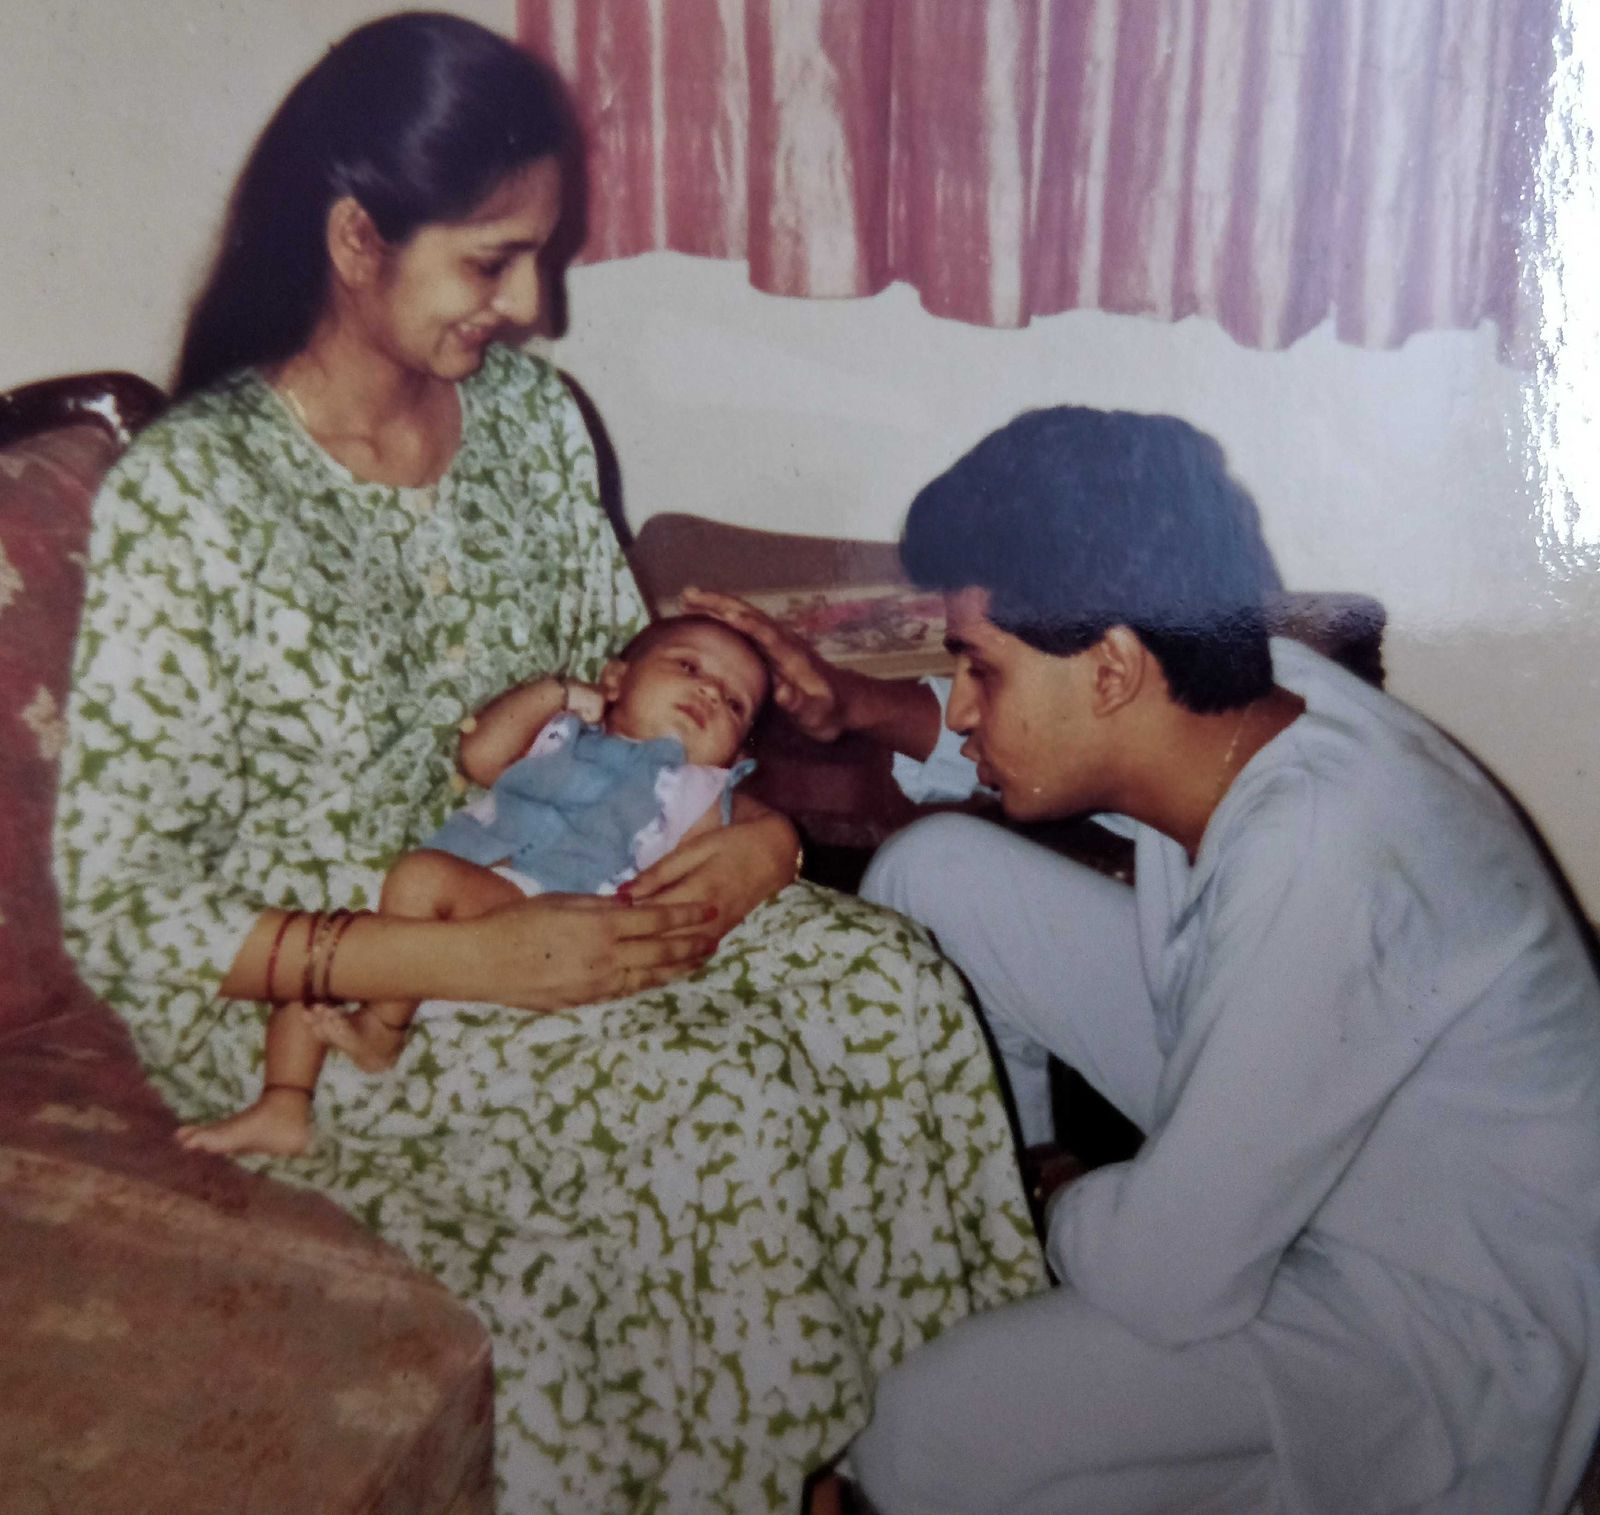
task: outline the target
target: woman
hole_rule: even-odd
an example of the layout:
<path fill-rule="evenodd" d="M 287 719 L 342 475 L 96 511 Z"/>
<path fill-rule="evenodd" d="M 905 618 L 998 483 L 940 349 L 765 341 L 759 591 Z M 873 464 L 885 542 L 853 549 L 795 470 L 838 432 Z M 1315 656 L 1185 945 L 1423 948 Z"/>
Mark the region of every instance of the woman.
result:
<path fill-rule="evenodd" d="M 370 1079 L 341 1064 L 323 1080 L 318 1151 L 278 1170 L 337 1198 L 474 1305 L 495 1336 L 498 1470 L 508 1511 L 794 1509 L 802 1477 L 859 1428 L 875 1373 L 955 1318 L 1042 1282 L 989 1069 L 953 975 L 901 921 L 790 883 L 795 839 L 786 821 L 754 809 L 639 879 L 632 905 L 547 895 L 462 923 L 358 919 L 329 950 L 283 927 L 287 911 L 371 907 L 384 869 L 458 803 L 453 764 L 461 718 L 510 682 L 556 668 L 586 679 L 645 616 L 596 499 L 593 454 L 555 371 L 496 343 L 537 317 L 541 255 L 561 215 L 562 114 L 542 70 L 500 38 L 455 17 L 412 13 L 361 27 L 297 84 L 266 129 L 240 182 L 219 261 L 184 342 L 178 404 L 126 454 L 98 500 L 58 825 L 58 866 L 70 941 L 86 976 L 127 1019 L 150 1075 L 181 1115 L 205 1118 L 241 1102 L 254 1079 L 267 1005 L 318 987 L 337 999 L 446 997 L 485 1004 L 421 1020 L 394 1072 Z M 528 1015 L 583 1003 L 582 1015 Z"/>

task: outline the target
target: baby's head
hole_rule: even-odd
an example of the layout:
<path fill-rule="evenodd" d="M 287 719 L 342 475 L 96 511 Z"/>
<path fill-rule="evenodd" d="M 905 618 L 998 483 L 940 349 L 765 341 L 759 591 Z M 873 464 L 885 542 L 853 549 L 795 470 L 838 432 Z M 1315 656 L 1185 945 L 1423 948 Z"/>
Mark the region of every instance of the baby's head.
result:
<path fill-rule="evenodd" d="M 749 640 L 723 623 L 705 616 L 683 615 L 657 620 L 640 633 L 604 669 L 598 686 L 607 703 L 604 725 L 612 733 L 640 740 L 676 735 L 682 742 L 688 762 L 723 768 L 734 760 L 771 688 L 767 663 Z"/>

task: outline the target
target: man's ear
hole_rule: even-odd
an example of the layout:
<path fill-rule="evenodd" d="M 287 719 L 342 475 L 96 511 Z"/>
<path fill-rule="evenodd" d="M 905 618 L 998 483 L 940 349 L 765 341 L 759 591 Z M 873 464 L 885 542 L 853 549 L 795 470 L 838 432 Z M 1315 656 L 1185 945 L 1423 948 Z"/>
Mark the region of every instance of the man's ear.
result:
<path fill-rule="evenodd" d="M 352 196 L 346 195 L 334 202 L 328 213 L 325 232 L 329 260 L 341 282 L 352 288 L 360 288 L 371 282 L 381 267 L 387 244 L 366 209 Z"/>
<path fill-rule="evenodd" d="M 627 666 L 623 660 L 614 657 L 605 664 L 597 682 L 597 686 L 608 705 L 616 700 L 620 695 L 622 682 Z"/>
<path fill-rule="evenodd" d="M 1103 635 L 1099 642 L 1087 650 L 1091 671 L 1091 709 L 1095 715 L 1110 715 L 1134 701 L 1142 691 L 1151 673 L 1151 655 L 1137 634 L 1125 625 L 1113 625 Z"/>

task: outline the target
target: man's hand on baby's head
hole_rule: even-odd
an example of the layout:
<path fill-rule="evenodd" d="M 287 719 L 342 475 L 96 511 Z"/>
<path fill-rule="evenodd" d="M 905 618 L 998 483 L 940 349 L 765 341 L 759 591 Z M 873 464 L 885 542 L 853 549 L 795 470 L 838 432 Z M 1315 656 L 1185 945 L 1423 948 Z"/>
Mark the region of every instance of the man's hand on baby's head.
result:
<path fill-rule="evenodd" d="M 772 699 L 804 733 L 818 740 L 832 741 L 843 731 L 840 673 L 818 655 L 806 641 L 756 607 L 738 597 L 690 586 L 682 593 L 683 610 L 719 619 L 752 641 L 767 660 L 772 675 Z"/>
<path fill-rule="evenodd" d="M 569 679 L 566 683 L 565 708 L 576 715 L 588 725 L 600 725 L 605 713 L 606 705 L 605 698 L 598 687 Z"/>

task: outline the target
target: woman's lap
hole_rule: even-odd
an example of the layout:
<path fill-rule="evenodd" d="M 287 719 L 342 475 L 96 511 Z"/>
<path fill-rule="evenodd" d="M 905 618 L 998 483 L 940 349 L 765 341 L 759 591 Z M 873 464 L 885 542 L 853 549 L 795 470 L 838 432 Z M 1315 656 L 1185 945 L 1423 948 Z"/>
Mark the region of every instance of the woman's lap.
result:
<path fill-rule="evenodd" d="M 785 892 L 742 925 L 696 979 L 554 1019 L 485 1007 L 423 1022 L 395 1071 L 376 1080 L 331 1065 L 318 1106 L 325 1137 L 313 1156 L 276 1170 L 330 1193 L 477 1307 L 494 1333 L 500 1378 L 500 1467 L 518 1509 L 629 1508 L 628 1488 L 661 1488 L 667 1510 L 793 1508 L 801 1470 L 840 1449 L 864 1421 L 875 1375 L 965 1314 L 1042 1288 L 1043 1268 L 1028 1223 L 990 1064 L 956 976 L 906 923 L 861 902 L 802 886 Z"/>

